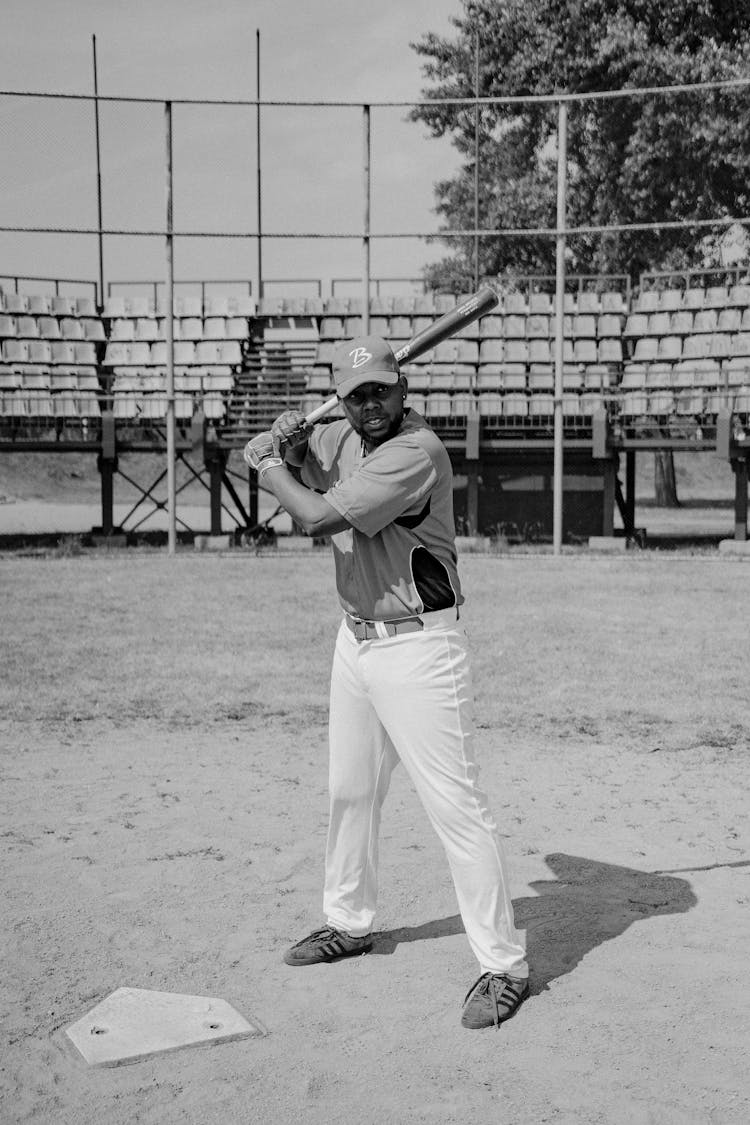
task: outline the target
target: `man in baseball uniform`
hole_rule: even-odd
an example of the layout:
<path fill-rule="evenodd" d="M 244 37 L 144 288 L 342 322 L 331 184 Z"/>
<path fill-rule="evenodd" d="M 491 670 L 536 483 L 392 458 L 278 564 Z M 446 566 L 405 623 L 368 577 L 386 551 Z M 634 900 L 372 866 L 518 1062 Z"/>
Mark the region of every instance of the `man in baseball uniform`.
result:
<path fill-rule="evenodd" d="M 378 886 L 378 837 L 381 809 L 395 764 L 403 762 L 446 852 L 467 937 L 482 972 L 464 1000 L 462 1024 L 470 1028 L 493 1026 L 512 1016 L 528 994 L 528 971 L 522 937 L 516 932 L 499 834 L 478 781 L 474 753 L 473 701 L 467 641 L 458 616 L 463 599 L 457 568 L 450 459 L 444 446 L 422 417 L 405 405 L 407 385 L 388 342 L 374 335 L 342 343 L 334 354 L 333 375 L 345 418 L 314 427 L 297 411 L 286 412 L 248 444 L 246 455 L 261 479 L 296 522 L 311 536 L 330 536 L 343 615 L 335 647 L 330 692 L 330 815 L 323 905 L 326 924 L 289 949 L 283 958 L 289 966 L 304 966 L 370 952 Z"/>

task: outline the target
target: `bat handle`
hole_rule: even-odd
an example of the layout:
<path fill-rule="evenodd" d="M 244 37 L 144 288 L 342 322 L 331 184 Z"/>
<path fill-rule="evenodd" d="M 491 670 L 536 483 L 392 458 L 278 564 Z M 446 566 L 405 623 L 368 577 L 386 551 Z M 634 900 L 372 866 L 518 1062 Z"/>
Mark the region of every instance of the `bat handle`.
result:
<path fill-rule="evenodd" d="M 338 396 L 332 396 L 311 411 L 306 416 L 306 423 L 313 424 L 333 411 L 339 403 Z"/>
<path fill-rule="evenodd" d="M 308 424 L 313 424 L 333 411 L 339 403 L 338 396 L 333 396 L 315 408 L 304 417 Z M 243 451 L 243 458 L 248 464 L 253 465 L 252 458 L 248 456 L 247 449 L 251 442 L 248 442 Z"/>

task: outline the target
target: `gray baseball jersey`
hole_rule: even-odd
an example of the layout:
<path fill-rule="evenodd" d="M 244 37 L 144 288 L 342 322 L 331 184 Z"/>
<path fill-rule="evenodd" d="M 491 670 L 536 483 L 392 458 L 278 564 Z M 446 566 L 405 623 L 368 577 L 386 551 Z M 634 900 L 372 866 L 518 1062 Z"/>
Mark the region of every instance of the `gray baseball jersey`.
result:
<path fill-rule="evenodd" d="M 360 438 L 345 419 L 317 427 L 310 438 L 301 471 L 303 483 L 319 492 L 353 527 L 332 536 L 338 594 L 344 610 L 361 619 L 390 621 L 460 605 L 463 601 L 457 569 L 452 489 L 453 477 L 448 451 L 429 425 L 411 408 L 394 436 L 367 454 Z"/>

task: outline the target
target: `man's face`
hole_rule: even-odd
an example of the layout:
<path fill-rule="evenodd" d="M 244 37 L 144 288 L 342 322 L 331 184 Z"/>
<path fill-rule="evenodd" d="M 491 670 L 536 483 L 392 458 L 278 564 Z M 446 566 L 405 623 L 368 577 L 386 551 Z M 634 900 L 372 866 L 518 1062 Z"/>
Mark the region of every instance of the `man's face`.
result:
<path fill-rule="evenodd" d="M 404 384 L 401 379 L 394 385 L 388 385 L 372 382 L 361 385 L 342 399 L 345 414 L 352 427 L 364 440 L 369 447 L 378 446 L 395 434 L 401 424 L 404 408 Z"/>

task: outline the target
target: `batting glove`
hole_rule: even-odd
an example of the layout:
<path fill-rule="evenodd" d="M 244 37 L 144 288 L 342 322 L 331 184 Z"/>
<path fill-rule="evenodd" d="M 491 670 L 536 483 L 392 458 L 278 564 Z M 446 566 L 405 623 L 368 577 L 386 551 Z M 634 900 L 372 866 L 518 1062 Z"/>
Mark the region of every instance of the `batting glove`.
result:
<path fill-rule="evenodd" d="M 283 457 L 288 448 L 292 448 L 306 443 L 314 429 L 314 425 L 307 422 L 305 416 L 301 411 L 291 410 L 283 413 L 272 423 L 271 434 L 278 444 Z"/>
<path fill-rule="evenodd" d="M 247 443 L 243 452 L 243 457 L 246 463 L 257 472 L 260 478 L 270 468 L 283 465 L 283 460 L 280 454 L 280 446 L 271 432 L 265 431 L 258 434 Z"/>

